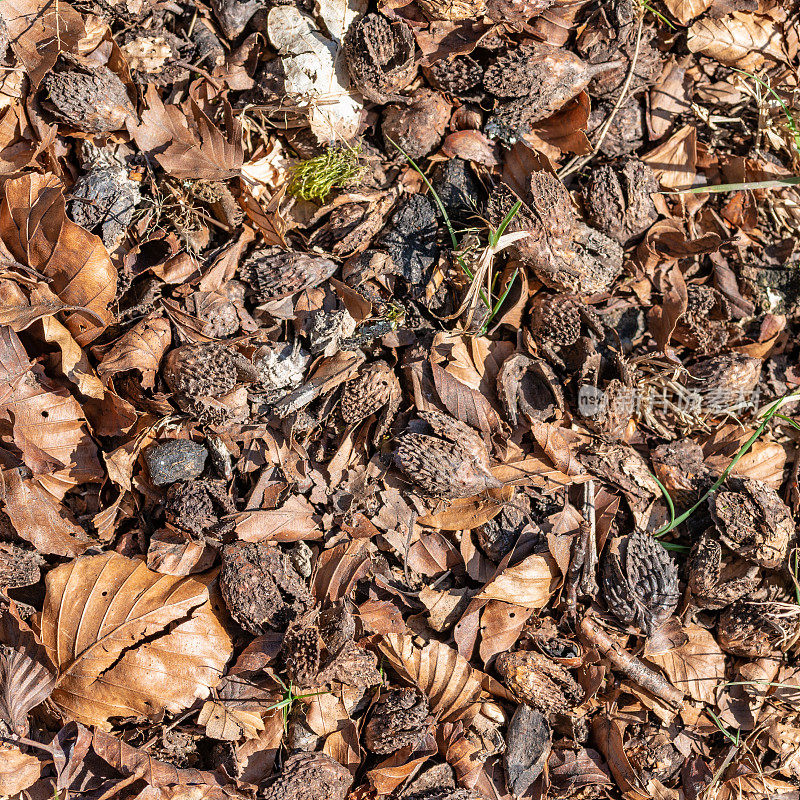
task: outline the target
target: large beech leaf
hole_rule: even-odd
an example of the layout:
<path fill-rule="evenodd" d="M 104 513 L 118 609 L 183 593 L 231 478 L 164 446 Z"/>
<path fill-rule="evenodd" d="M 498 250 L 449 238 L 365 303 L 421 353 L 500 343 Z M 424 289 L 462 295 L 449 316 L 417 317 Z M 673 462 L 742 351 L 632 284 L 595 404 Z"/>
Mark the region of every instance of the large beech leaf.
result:
<path fill-rule="evenodd" d="M 40 272 L 48 279 L 49 287 L 65 305 L 87 310 L 69 313 L 64 320 L 66 326 L 81 347 L 97 337 L 111 320 L 109 305 L 116 294 L 117 272 L 104 245 L 98 237 L 71 221 L 66 215 L 61 182 L 53 175 L 28 174 L 4 184 L 5 196 L 0 207 L 0 238 L 16 260 Z"/>
<path fill-rule="evenodd" d="M 150 571 L 142 561 L 113 553 L 82 557 L 52 570 L 46 577 L 47 590 L 41 620 L 41 640 L 60 674 L 52 698 L 73 720 L 107 727 L 111 717 L 153 717 L 182 710 L 216 686 L 232 650 L 231 640 L 220 622 L 206 584 L 195 578 L 164 575 Z"/>
<path fill-rule="evenodd" d="M 395 670 L 401 677 L 417 686 L 428 699 L 432 712 L 438 717 L 440 722 L 453 722 L 464 719 L 466 725 L 480 710 L 479 698 L 484 674 L 474 668 L 455 650 L 433 639 L 423 649 L 415 646 L 411 636 L 390 634 L 385 636 L 379 646 L 381 651 Z"/>
<path fill-rule="evenodd" d="M 532 554 L 515 566 L 506 568 L 484 586 L 477 598 L 503 601 L 531 609 L 544 608 L 557 586 L 559 572 L 555 560 L 548 554 Z"/>

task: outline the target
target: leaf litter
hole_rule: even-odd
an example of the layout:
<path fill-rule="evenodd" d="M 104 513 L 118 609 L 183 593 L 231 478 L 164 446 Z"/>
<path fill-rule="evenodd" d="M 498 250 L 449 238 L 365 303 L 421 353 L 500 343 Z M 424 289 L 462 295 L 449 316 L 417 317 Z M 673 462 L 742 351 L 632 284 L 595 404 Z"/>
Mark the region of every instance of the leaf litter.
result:
<path fill-rule="evenodd" d="M 729 800 L 794 797 L 800 775 L 800 634 L 798 297 L 800 8 L 794 0 L 284 0 L 154 4 L 97 0 L 7 0 L 0 4 L 0 564 L 0 795 L 25 800 L 42 797 L 487 800 L 516 797 Z"/>

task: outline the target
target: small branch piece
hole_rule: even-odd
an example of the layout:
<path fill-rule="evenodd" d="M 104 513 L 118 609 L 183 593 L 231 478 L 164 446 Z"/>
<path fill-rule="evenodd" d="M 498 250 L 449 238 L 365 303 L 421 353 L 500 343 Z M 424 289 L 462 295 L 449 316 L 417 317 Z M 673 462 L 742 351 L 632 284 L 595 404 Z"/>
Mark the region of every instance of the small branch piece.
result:
<path fill-rule="evenodd" d="M 675 709 L 679 710 L 683 707 L 684 695 L 664 678 L 644 664 L 640 659 L 624 650 L 604 631 L 589 617 L 584 617 L 580 626 L 581 633 L 588 643 L 596 647 L 603 657 L 607 658 L 614 667 L 637 684 Z"/>

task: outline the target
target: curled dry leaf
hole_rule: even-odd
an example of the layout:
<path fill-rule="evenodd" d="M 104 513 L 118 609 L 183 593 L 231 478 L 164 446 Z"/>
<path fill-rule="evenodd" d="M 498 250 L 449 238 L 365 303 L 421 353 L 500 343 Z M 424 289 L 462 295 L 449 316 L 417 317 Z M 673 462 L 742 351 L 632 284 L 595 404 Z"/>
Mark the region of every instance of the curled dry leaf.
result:
<path fill-rule="evenodd" d="M 134 747 L 118 738 L 100 729 L 93 732 L 92 748 L 96 754 L 124 776 L 135 775 L 152 787 L 170 787 L 174 786 L 187 787 L 201 786 L 218 787 L 221 782 L 215 773 L 193 769 L 181 769 L 168 762 L 157 760 L 148 753 Z M 217 796 L 203 793 L 203 797 Z M 219 791 L 218 796 L 223 797 L 223 793 Z"/>
<path fill-rule="evenodd" d="M 78 43 L 85 34 L 84 22 L 80 14 L 67 2 L 53 3 L 49 0 L 5 0 L 0 5 L 0 14 L 7 27 L 12 49 L 24 66 L 33 85 L 37 87 L 45 75 L 54 65 L 61 52 L 74 52 Z"/>
<path fill-rule="evenodd" d="M 107 728 L 111 717 L 157 717 L 165 711 L 179 712 L 216 686 L 232 650 L 231 640 L 219 620 L 215 601 L 210 600 L 208 586 L 198 579 L 169 576 L 150 571 L 143 562 L 113 553 L 83 557 L 53 569 L 46 578 L 46 595 L 40 625 L 42 642 L 60 674 L 51 699 L 75 720 Z"/>
<path fill-rule="evenodd" d="M 63 322 L 81 346 L 98 336 L 111 321 L 109 306 L 116 293 L 117 272 L 101 240 L 70 220 L 66 215 L 61 181 L 51 175 L 30 174 L 8 181 L 4 186 L 5 196 L 0 207 L 0 238 L 16 260 L 47 276 L 50 288 L 65 305 L 85 309 L 67 314 Z"/>
<path fill-rule="evenodd" d="M 476 599 L 498 600 L 521 606 L 528 609 L 536 609 L 545 607 L 550 597 L 557 587 L 560 574 L 555 560 L 548 554 L 536 553 L 526 558 L 514 567 L 508 567 L 501 571 L 495 578 L 488 582 L 478 595 Z"/>
<path fill-rule="evenodd" d="M 696 176 L 697 148 L 697 135 L 696 128 L 692 125 L 686 125 L 666 141 L 646 154 L 642 156 L 642 160 L 650 166 L 656 174 L 661 185 L 668 189 L 680 189 L 692 187 Z"/>
<path fill-rule="evenodd" d="M 17 735 L 26 736 L 28 732 L 27 716 L 29 711 L 48 698 L 55 684 L 55 673 L 43 647 L 27 624 L 18 618 L 13 602 L 10 607 L 4 608 L 0 621 L 0 712 L 0 719 L 4 720 Z"/>
<path fill-rule="evenodd" d="M 684 631 L 688 639 L 685 644 L 663 653 L 650 655 L 649 660 L 661 667 L 675 686 L 688 694 L 697 701 L 714 704 L 717 690 L 721 682 L 725 680 L 725 656 L 711 633 L 695 624 L 685 626 Z"/>
<path fill-rule="evenodd" d="M 59 386 L 49 379 L 40 365 L 32 365 L 20 340 L 9 328 L 3 327 L 0 331 L 0 384 L 11 388 L 0 397 L 0 417 L 13 425 L 14 440 L 31 470 L 37 473 L 48 472 L 40 477 L 40 483 L 59 500 L 69 488 L 81 483 L 102 480 L 103 472 L 98 459 L 96 445 L 90 436 L 83 409 L 66 388 Z M 47 470 L 37 469 L 43 458 L 51 463 Z"/>
<path fill-rule="evenodd" d="M 442 722 L 455 722 L 462 719 L 466 724 L 479 713 L 480 707 L 481 682 L 485 676 L 473 667 L 453 649 L 444 644 L 434 640 L 422 648 L 415 646 L 412 636 L 389 634 L 377 646 L 396 672 L 404 679 L 416 686 L 427 697 L 432 713 Z"/>
<path fill-rule="evenodd" d="M 664 0 L 664 4 L 680 23 L 684 25 L 689 23 L 693 19 L 708 10 L 712 5 L 715 0 Z"/>
<path fill-rule="evenodd" d="M 151 389 L 155 387 L 155 380 L 164 354 L 171 344 L 171 330 L 169 321 L 159 317 L 149 317 L 140 321 L 125 333 L 104 356 L 97 369 L 98 374 L 102 381 L 107 384 L 111 377 L 118 373 L 130 370 L 138 370 L 142 377 L 142 386 Z"/>
<path fill-rule="evenodd" d="M 733 66 L 746 70 L 751 70 L 763 65 L 765 57 L 779 61 L 784 60 L 781 30 L 771 17 L 737 11 L 720 19 L 706 17 L 694 23 L 689 30 L 687 41 L 690 51 L 712 57 L 726 65 Z"/>
<path fill-rule="evenodd" d="M 142 123 L 130 131 L 141 151 L 153 154 L 161 166 L 171 175 L 180 179 L 202 179 L 214 181 L 225 180 L 239 175 L 243 164 L 242 129 L 227 102 L 223 104 L 225 129 L 224 134 L 193 99 L 189 100 L 190 117 L 177 105 L 164 106 L 155 88 L 151 84 L 145 97 L 148 107 L 142 114 Z"/>

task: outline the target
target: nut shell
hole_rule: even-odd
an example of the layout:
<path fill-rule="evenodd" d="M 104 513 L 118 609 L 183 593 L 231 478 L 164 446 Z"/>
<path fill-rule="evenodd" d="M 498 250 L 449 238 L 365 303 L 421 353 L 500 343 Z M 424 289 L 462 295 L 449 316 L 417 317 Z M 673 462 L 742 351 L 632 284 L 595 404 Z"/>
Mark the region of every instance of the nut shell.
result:
<path fill-rule="evenodd" d="M 345 386 L 340 405 L 341 416 L 347 424 L 352 425 L 357 423 L 389 404 L 396 406 L 401 396 L 399 383 L 392 369 L 384 361 L 379 361 L 364 368 L 357 377 L 348 382 Z"/>
<path fill-rule="evenodd" d="M 800 635 L 800 610 L 795 606 L 773 603 L 755 603 L 741 602 L 733 605 L 721 614 L 717 628 L 717 639 L 721 648 L 732 655 L 749 658 L 762 658 L 773 656 L 780 650 L 791 645 Z"/>
<path fill-rule="evenodd" d="M 300 752 L 289 757 L 285 762 L 280 774 L 273 783 L 260 793 L 261 800 L 321 800 L 345 800 L 352 780 L 349 770 L 325 754 L 319 753 Z"/>
<path fill-rule="evenodd" d="M 44 80 L 47 96 L 56 116 L 65 122 L 80 130 L 92 133 L 107 133 L 123 128 L 128 118 L 136 117 L 135 111 L 121 80 L 105 66 L 99 66 L 92 69 L 78 69 L 49 73 Z"/>

